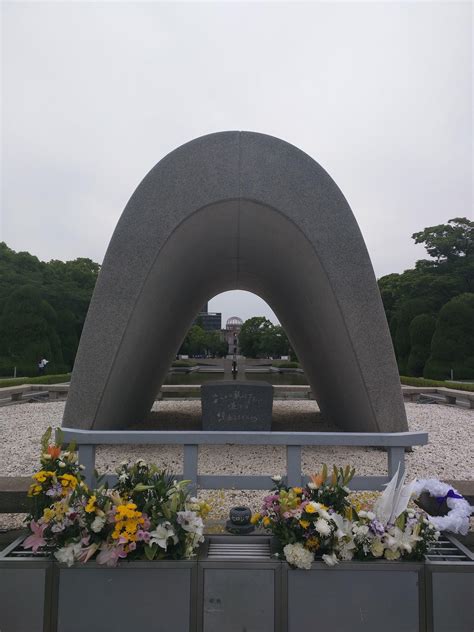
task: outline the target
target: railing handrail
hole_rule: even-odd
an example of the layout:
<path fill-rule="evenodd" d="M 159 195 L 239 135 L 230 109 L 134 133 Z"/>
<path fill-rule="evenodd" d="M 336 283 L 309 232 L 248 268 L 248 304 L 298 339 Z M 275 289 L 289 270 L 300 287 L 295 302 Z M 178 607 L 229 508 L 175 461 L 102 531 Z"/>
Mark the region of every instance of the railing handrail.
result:
<path fill-rule="evenodd" d="M 91 430 L 62 428 L 64 444 L 73 440 L 78 446 L 80 462 L 85 466 L 85 478 L 88 485 L 93 486 L 95 482 L 95 450 L 97 445 L 152 444 L 177 444 L 183 446 L 183 474 L 172 474 L 189 481 L 193 493 L 199 485 L 204 489 L 268 489 L 271 481 L 268 475 L 251 476 L 243 475 L 200 475 L 198 471 L 199 445 L 277 445 L 286 447 L 286 483 L 291 486 L 299 486 L 308 479 L 301 472 L 302 446 L 368 446 L 385 447 L 387 452 L 388 476 L 355 477 L 351 482 L 352 489 L 379 489 L 390 480 L 397 471 L 401 476 L 405 469 L 404 456 L 406 447 L 413 445 L 425 445 L 429 435 L 425 432 L 373 433 L 299 432 L 202 431 L 112 430 Z"/>
<path fill-rule="evenodd" d="M 63 437 L 65 441 L 73 441 L 79 445 L 168 444 L 218 445 L 223 444 L 248 445 L 270 445 L 355 446 L 390 447 L 408 447 L 414 445 L 426 445 L 428 441 L 428 432 L 373 433 L 331 432 L 276 432 L 244 431 L 214 431 L 118 430 L 90 430 L 66 428 L 62 428 Z"/>

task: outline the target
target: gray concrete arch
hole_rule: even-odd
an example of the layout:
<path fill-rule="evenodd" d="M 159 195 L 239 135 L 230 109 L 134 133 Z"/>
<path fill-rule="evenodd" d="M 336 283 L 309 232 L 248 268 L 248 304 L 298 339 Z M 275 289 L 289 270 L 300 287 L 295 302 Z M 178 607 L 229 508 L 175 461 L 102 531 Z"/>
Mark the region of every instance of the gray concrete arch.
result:
<path fill-rule="evenodd" d="M 324 414 L 344 430 L 386 432 L 407 430 L 406 418 L 392 345 L 376 281 L 364 241 L 347 201 L 330 176 L 308 155 L 278 138 L 250 132 L 221 132 L 193 140 L 172 152 L 156 165 L 137 188 L 121 216 L 104 259 L 81 338 L 62 424 L 67 427 L 120 430 L 142 420 L 149 410 L 170 363 L 200 306 L 218 293 L 231 289 L 244 289 L 260 295 L 275 311 L 297 352 Z"/>

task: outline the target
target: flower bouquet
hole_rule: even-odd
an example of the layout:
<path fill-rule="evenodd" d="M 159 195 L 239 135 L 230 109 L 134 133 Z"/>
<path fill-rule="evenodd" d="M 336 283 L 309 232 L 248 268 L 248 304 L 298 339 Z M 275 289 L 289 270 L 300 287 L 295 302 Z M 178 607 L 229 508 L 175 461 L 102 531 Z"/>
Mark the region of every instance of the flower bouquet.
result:
<path fill-rule="evenodd" d="M 327 565 L 332 566 L 343 560 L 398 559 L 421 560 L 430 547 L 439 538 L 439 533 L 424 513 L 407 508 L 415 484 L 404 485 L 404 476 L 398 484 L 398 471 L 375 504 L 372 511 L 357 510 L 350 502 L 348 485 L 354 474 L 354 469 L 333 467 L 332 476 L 328 477 L 327 467 L 323 466 L 322 471 L 312 477 L 305 487 L 287 487 L 281 484 L 281 477 L 274 477 L 275 486 L 270 495 L 265 497 L 261 511 L 252 518 L 253 523 L 271 531 L 275 535 L 280 549 L 278 554 L 283 556 L 290 565 L 297 568 L 310 569 L 313 561 L 320 557 Z"/>
<path fill-rule="evenodd" d="M 33 500 L 33 509 L 27 520 L 31 533 L 22 546 L 35 552 L 40 549 L 52 552 L 58 561 L 71 565 L 76 561 L 86 562 L 94 557 L 99 564 L 115 566 L 119 559 L 189 559 L 203 540 L 203 518 L 211 508 L 206 504 L 188 496 L 186 480 L 178 482 L 154 466 L 139 460 L 134 465 L 124 462 L 117 471 L 117 482 L 111 489 L 104 485 L 92 490 L 86 486 L 81 472 L 82 466 L 77 463 L 77 454 L 72 445 L 64 452 L 61 447 L 61 438 L 57 435 L 55 444 L 50 446 L 51 428 L 42 438 L 41 470 L 34 475 L 29 494 Z"/>
<path fill-rule="evenodd" d="M 280 550 L 278 554 L 283 556 L 293 567 L 309 569 L 317 553 L 327 564 L 332 564 L 338 540 L 344 535 L 340 528 L 344 517 L 351 517 L 352 508 L 347 499 L 349 492 L 348 485 L 354 474 L 348 465 L 345 469 L 333 467 L 332 476 L 328 477 L 327 465 L 324 465 L 320 473 L 313 475 L 305 487 L 288 487 L 282 484 L 282 477 L 273 477 L 275 486 L 270 495 L 265 497 L 261 511 L 252 517 L 252 523 L 269 530 L 275 535 Z"/>

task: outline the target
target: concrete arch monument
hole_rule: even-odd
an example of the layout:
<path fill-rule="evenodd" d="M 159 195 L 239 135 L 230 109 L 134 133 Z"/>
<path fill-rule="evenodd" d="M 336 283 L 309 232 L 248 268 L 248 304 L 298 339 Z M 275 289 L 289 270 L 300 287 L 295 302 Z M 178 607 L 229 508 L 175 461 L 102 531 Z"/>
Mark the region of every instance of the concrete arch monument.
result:
<path fill-rule="evenodd" d="M 361 234 L 347 201 L 330 176 L 311 157 L 284 141 L 259 133 L 230 131 L 208 135 L 185 144 L 162 159 L 141 182 L 126 207 L 111 239 L 91 302 L 77 355 L 62 425 L 73 428 L 99 429 L 123 429 L 141 420 L 148 413 L 170 363 L 201 305 L 220 292 L 232 289 L 251 290 L 268 302 L 282 323 L 300 359 L 322 411 L 345 431 L 391 432 L 408 430 L 392 345 L 372 266 Z"/>

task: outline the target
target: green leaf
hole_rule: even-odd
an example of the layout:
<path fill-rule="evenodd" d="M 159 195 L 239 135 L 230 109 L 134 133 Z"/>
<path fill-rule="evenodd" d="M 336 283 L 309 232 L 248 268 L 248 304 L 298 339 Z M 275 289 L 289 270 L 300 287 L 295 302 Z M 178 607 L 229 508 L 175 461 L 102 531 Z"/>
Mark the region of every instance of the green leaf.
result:
<path fill-rule="evenodd" d="M 322 469 L 322 473 L 323 483 L 325 483 L 327 478 L 328 473 L 328 469 L 326 464 L 324 462 Z"/>
<path fill-rule="evenodd" d="M 63 433 L 61 428 L 56 428 L 55 431 L 55 444 L 59 446 L 62 446 L 63 442 Z"/>
<path fill-rule="evenodd" d="M 405 527 L 406 521 L 405 511 L 396 518 L 395 524 L 399 529 L 403 531 Z"/>
<path fill-rule="evenodd" d="M 156 544 L 149 545 L 145 545 L 144 548 L 145 555 L 149 561 L 154 559 L 157 553 L 158 549 L 158 544 L 154 543 Z"/>
<path fill-rule="evenodd" d="M 52 428 L 50 427 L 49 426 L 41 438 L 41 442 L 42 452 L 46 452 L 49 445 L 50 440 L 52 432 Z"/>

